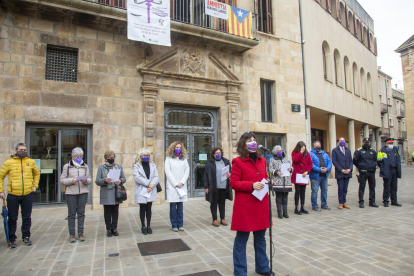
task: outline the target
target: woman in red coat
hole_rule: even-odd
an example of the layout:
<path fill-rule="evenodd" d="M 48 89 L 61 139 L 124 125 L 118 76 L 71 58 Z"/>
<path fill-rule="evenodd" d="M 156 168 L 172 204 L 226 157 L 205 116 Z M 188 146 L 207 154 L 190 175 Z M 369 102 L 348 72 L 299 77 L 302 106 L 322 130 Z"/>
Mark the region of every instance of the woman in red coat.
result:
<path fill-rule="evenodd" d="M 296 146 L 292 153 L 292 165 L 294 173 L 292 175 L 291 180 L 295 185 L 295 209 L 294 213 L 300 215 L 303 213 L 308 214 L 309 212 L 304 209 L 305 198 L 306 184 L 302 183 L 297 183 L 296 178 L 296 174 L 302 174 L 304 178 L 307 175 L 311 172 L 313 163 L 309 154 L 306 148 L 306 145 L 303 141 L 299 141 Z M 300 196 L 301 208 L 298 208 L 299 198 Z"/>
<path fill-rule="evenodd" d="M 251 194 L 255 189 L 260 190 L 265 187 L 261 182 L 264 178 L 268 179 L 266 171 L 266 159 L 261 156 L 257 149 L 256 136 L 252 132 L 245 133 L 241 136 L 237 146 L 237 151 L 240 156 L 232 160 L 232 171 L 230 179 L 230 186 L 235 191 L 235 195 L 232 220 L 231 226 L 231 230 L 237 231 L 233 249 L 234 275 L 239 276 L 247 276 L 246 246 L 250 233 L 253 232 L 254 238 L 255 260 L 255 269 L 257 273 L 264 275 L 275 275 L 270 271 L 268 258 L 266 254 L 266 246 L 265 233 L 267 228 L 269 228 L 269 208 L 268 193 L 261 201 Z"/>

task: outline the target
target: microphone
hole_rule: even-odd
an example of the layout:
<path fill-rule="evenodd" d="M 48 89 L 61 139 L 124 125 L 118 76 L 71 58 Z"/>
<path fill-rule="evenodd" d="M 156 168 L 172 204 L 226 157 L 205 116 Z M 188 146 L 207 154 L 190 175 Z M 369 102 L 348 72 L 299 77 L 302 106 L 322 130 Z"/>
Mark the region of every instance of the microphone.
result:
<path fill-rule="evenodd" d="M 272 152 L 270 150 L 261 145 L 259 145 L 258 148 L 264 150 L 262 151 Z"/>

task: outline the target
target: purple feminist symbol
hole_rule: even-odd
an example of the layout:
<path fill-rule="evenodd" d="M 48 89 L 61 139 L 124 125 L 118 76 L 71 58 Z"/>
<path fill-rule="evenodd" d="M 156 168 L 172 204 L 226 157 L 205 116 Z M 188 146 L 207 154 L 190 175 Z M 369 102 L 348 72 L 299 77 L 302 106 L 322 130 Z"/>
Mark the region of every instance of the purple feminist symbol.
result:
<path fill-rule="evenodd" d="M 150 12 L 151 4 L 162 4 L 162 0 L 159 1 L 161 2 L 154 2 L 154 0 L 145 0 L 141 2 L 138 3 L 137 0 L 134 0 L 135 3 L 138 4 L 146 3 L 147 7 L 148 23 L 150 23 Z"/>

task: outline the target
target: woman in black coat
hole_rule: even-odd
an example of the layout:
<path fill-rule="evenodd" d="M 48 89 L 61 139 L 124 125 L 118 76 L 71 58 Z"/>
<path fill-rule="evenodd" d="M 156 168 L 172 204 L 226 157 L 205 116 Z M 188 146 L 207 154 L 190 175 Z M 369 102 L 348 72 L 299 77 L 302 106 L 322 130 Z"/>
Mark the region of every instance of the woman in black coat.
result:
<path fill-rule="evenodd" d="M 220 224 L 226 226 L 228 225 L 225 219 L 225 203 L 226 199 L 233 200 L 233 195 L 232 190 L 230 186 L 230 177 L 231 165 L 228 159 L 222 157 L 223 155 L 223 149 L 216 147 L 211 150 L 211 157 L 205 164 L 204 180 L 204 184 L 206 195 L 206 200 L 210 202 L 210 207 L 212 215 L 213 220 L 212 224 L 217 227 L 219 226 L 219 222 L 217 220 L 217 205 L 219 206 L 220 220 Z M 229 166 L 229 172 L 227 175 L 227 179 L 221 182 L 222 169 L 227 166 Z"/>

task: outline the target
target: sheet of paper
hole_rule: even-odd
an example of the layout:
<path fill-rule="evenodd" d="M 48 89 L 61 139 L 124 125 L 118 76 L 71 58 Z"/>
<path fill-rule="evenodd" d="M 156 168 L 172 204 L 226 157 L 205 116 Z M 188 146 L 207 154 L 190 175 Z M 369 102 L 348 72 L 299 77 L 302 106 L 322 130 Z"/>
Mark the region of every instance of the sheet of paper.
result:
<path fill-rule="evenodd" d="M 290 176 L 290 172 L 288 170 L 290 167 L 290 163 L 283 163 L 281 169 L 282 175 L 281 175 L 282 177 L 289 176 Z"/>
<path fill-rule="evenodd" d="M 254 190 L 252 194 L 261 201 L 262 201 L 265 195 L 266 195 L 269 190 L 268 181 L 265 179 L 264 179 L 260 182 L 263 183 L 265 185 L 263 189 L 259 190 Z"/>
<path fill-rule="evenodd" d="M 184 186 L 180 188 L 176 187 L 176 189 L 178 193 L 180 198 L 185 198 L 187 196 L 187 192 L 184 190 Z"/>
<path fill-rule="evenodd" d="M 141 191 L 140 195 L 144 197 L 149 198 L 151 197 L 152 191 L 148 193 L 148 188 L 144 187 L 143 187 Z"/>
<path fill-rule="evenodd" d="M 87 180 L 88 178 L 88 176 L 79 176 L 75 179 L 79 181 L 82 180 Z"/>
<path fill-rule="evenodd" d="M 109 170 L 109 171 L 107 175 L 107 178 L 111 178 L 111 182 L 114 182 L 119 180 L 120 174 L 120 169 L 113 169 Z"/>
<path fill-rule="evenodd" d="M 296 174 L 296 182 L 299 183 L 308 184 L 309 182 L 309 175 L 306 175 L 304 178 L 302 174 Z"/>
<path fill-rule="evenodd" d="M 207 154 L 199 154 L 199 160 L 202 161 L 206 161 L 207 159 Z"/>
<path fill-rule="evenodd" d="M 222 170 L 221 175 L 221 182 L 225 181 L 226 179 L 227 181 L 227 175 L 229 172 L 229 165 L 225 166 Z"/>

